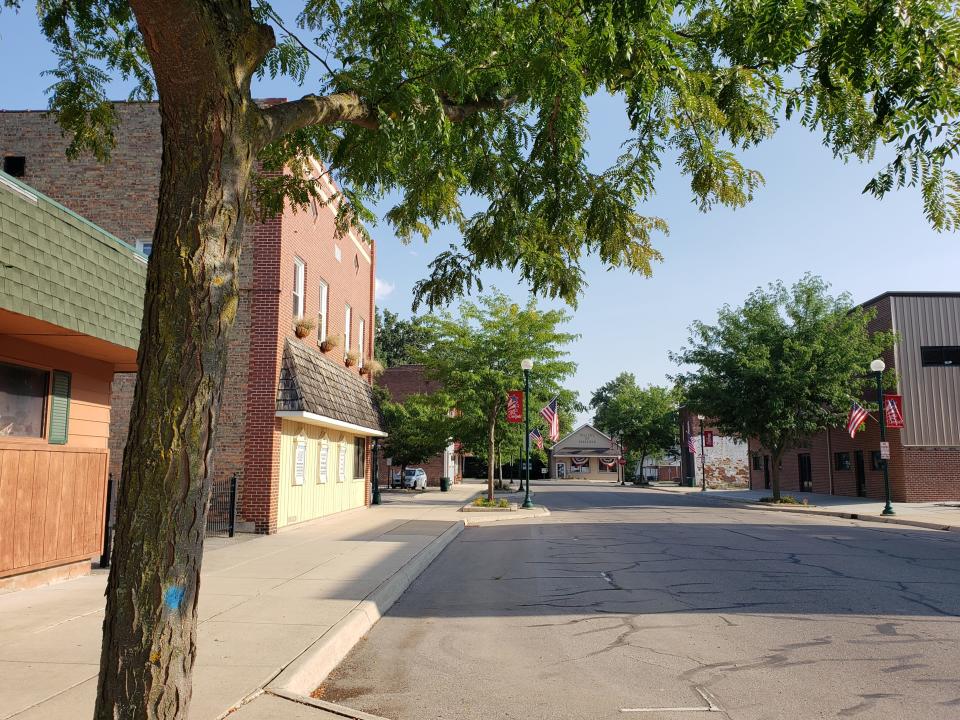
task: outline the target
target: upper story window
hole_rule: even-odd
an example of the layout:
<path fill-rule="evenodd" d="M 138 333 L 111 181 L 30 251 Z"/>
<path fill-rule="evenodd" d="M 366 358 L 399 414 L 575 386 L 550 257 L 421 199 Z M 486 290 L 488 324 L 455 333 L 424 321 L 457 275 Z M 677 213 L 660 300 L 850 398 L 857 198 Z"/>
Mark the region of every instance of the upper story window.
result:
<path fill-rule="evenodd" d="M 49 373 L 45 370 L 0 362 L 0 437 L 43 437 L 45 407 L 49 382 Z"/>
<path fill-rule="evenodd" d="M 304 313 L 304 294 L 305 272 L 305 263 L 300 259 L 295 257 L 294 262 L 293 293 L 293 314 L 294 318 L 302 318 Z"/>
<path fill-rule="evenodd" d="M 922 366 L 929 367 L 960 366 L 960 346 L 921 346 L 921 358 Z"/>
<path fill-rule="evenodd" d="M 365 333 L 365 320 L 361 317 L 358 322 L 358 341 L 357 345 L 358 347 L 358 366 L 362 368 L 364 363 Z"/>
<path fill-rule="evenodd" d="M 25 156 L 5 156 L 3 159 L 3 171 L 12 177 L 23 178 L 25 175 Z"/>
<path fill-rule="evenodd" d="M 152 254 L 152 240 L 137 240 L 136 243 L 136 249 L 144 255 L 148 257 Z"/>
<path fill-rule="evenodd" d="M 344 353 L 345 355 L 350 352 L 351 342 L 352 309 L 349 304 L 345 304 L 344 321 Z"/>
<path fill-rule="evenodd" d="M 327 339 L 328 316 L 329 288 L 327 283 L 322 278 L 319 282 L 319 302 L 318 325 L 318 342 L 322 342 Z"/>

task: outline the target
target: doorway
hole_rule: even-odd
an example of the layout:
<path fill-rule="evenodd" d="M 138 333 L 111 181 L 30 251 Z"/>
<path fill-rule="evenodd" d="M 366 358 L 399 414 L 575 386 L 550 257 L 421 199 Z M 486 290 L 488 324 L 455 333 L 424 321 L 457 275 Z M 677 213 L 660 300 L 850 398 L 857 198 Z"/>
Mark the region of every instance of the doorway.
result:
<path fill-rule="evenodd" d="M 558 479 L 564 479 L 566 476 L 566 463 L 562 462 L 558 462 L 556 466 L 556 473 Z"/>
<path fill-rule="evenodd" d="M 864 458 L 863 450 L 856 450 L 854 454 L 855 458 L 855 466 L 856 492 L 858 497 L 867 497 Z"/>
<path fill-rule="evenodd" d="M 802 492 L 812 492 L 812 473 L 811 458 L 809 453 L 802 453 L 798 455 L 799 483 L 799 490 Z"/>
<path fill-rule="evenodd" d="M 771 488 L 770 461 L 770 455 L 764 455 L 763 461 L 764 481 L 764 486 L 766 490 Z"/>

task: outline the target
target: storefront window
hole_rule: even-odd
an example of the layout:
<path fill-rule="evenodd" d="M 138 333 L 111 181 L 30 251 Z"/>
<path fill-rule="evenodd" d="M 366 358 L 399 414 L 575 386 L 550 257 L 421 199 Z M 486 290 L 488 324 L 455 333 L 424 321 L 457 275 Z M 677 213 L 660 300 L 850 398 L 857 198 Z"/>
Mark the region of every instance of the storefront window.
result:
<path fill-rule="evenodd" d="M 365 476 L 365 438 L 354 438 L 354 461 L 353 465 L 354 469 L 354 479 L 363 479 Z"/>
<path fill-rule="evenodd" d="M 0 436 L 43 438 L 44 415 L 48 384 L 48 372 L 39 369 L 4 363 L 0 363 Z"/>

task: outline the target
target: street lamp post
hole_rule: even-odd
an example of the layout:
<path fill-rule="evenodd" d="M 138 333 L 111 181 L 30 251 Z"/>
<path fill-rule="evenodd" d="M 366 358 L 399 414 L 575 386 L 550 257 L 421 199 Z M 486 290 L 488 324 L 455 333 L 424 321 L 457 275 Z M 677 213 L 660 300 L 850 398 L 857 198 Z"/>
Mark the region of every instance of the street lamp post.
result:
<path fill-rule="evenodd" d="M 886 441 L 886 433 L 885 412 L 883 394 L 883 373 L 885 369 L 885 362 L 879 358 L 872 361 L 869 368 L 874 372 L 876 380 L 878 405 L 878 420 L 880 427 L 880 432 L 881 448 Z M 894 515 L 895 513 L 892 507 L 890 489 L 888 467 L 888 460 L 881 457 L 881 463 L 883 472 L 885 496 L 885 506 L 881 515 Z"/>
<path fill-rule="evenodd" d="M 705 463 L 704 427 L 704 415 L 697 415 L 700 425 L 700 433 L 701 455 L 701 467 L 702 483 L 701 492 L 705 492 L 707 488 L 706 486 Z"/>
<path fill-rule="evenodd" d="M 378 460 L 379 440 L 374 438 L 372 445 L 372 504 L 377 505 L 381 504 L 381 496 L 379 484 L 379 473 Z"/>
<path fill-rule="evenodd" d="M 530 371 L 534 365 L 532 359 L 526 358 L 521 361 L 521 368 L 523 369 L 525 382 L 524 393 L 525 429 L 525 470 L 526 484 L 525 497 L 522 506 L 524 508 L 532 508 L 533 504 L 530 497 L 530 443 L 529 410 Z"/>

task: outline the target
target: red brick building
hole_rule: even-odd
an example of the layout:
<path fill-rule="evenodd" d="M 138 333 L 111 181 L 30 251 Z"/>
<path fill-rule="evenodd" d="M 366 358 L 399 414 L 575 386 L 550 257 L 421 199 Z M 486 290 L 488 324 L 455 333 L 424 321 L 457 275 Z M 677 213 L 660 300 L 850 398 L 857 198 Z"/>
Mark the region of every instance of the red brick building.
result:
<path fill-rule="evenodd" d="M 679 412 L 680 430 L 680 466 L 678 480 L 690 486 L 702 486 L 705 473 L 707 488 L 747 487 L 749 482 L 748 444 L 739 438 L 723 434 L 708 417 L 700 421 L 700 416 L 686 407 L 681 407 Z M 696 453 L 691 453 L 689 441 L 691 437 Z"/>
<path fill-rule="evenodd" d="M 960 500 L 960 293 L 887 292 L 862 304 L 877 311 L 870 331 L 894 330 L 899 338 L 894 348 L 883 356 L 888 372 L 896 373 L 898 394 L 903 398 L 904 429 L 887 429 L 887 439 L 890 444 L 889 474 L 892 499 L 899 502 Z M 799 447 L 787 451 L 782 459 L 781 488 L 786 491 L 805 491 L 882 499 L 884 495 L 878 422 L 868 418 L 865 429 L 852 438 L 842 426 L 818 434 Z M 754 440 L 750 440 L 751 489 L 769 488 L 771 455 Z"/>
<path fill-rule="evenodd" d="M 280 216 L 245 228 L 240 266 L 240 298 L 235 325 L 230 334 L 228 366 L 213 458 L 213 484 L 226 483 L 234 474 L 239 481 L 239 519 L 258 532 L 274 532 L 280 527 L 369 503 L 370 439 L 383 434 L 364 364 L 373 354 L 375 247 L 354 230 L 341 239 L 335 236 L 334 209 L 322 203 L 297 214 L 288 206 Z M 117 144 L 110 163 L 103 166 L 89 157 L 70 162 L 65 159 L 66 140 L 52 118 L 40 111 L 0 111 L 0 157 L 22 169 L 22 179 L 149 254 L 156 214 L 161 152 L 160 121 L 156 104 L 118 103 Z M 115 377 L 110 447 L 112 473 L 118 478 L 134 379 L 130 374 Z M 317 164 L 315 168 L 323 194 L 331 195 L 336 189 Z M 313 321 L 316 327 L 298 338 L 295 326 L 299 317 Z"/>
<path fill-rule="evenodd" d="M 388 390 L 392 399 L 399 402 L 414 394 L 428 394 L 439 390 L 439 384 L 426 378 L 424 365 L 413 364 L 393 367 L 386 370 L 377 382 Z M 457 443 L 451 443 L 446 449 L 429 460 L 416 466 L 423 468 L 427 475 L 428 485 L 439 486 L 441 477 L 449 477 L 455 483 L 462 481 L 463 463 L 463 454 Z M 379 481 L 384 486 L 389 486 L 393 472 L 400 472 L 400 466 L 392 466 L 387 462 L 390 458 L 380 457 L 379 462 Z"/>

